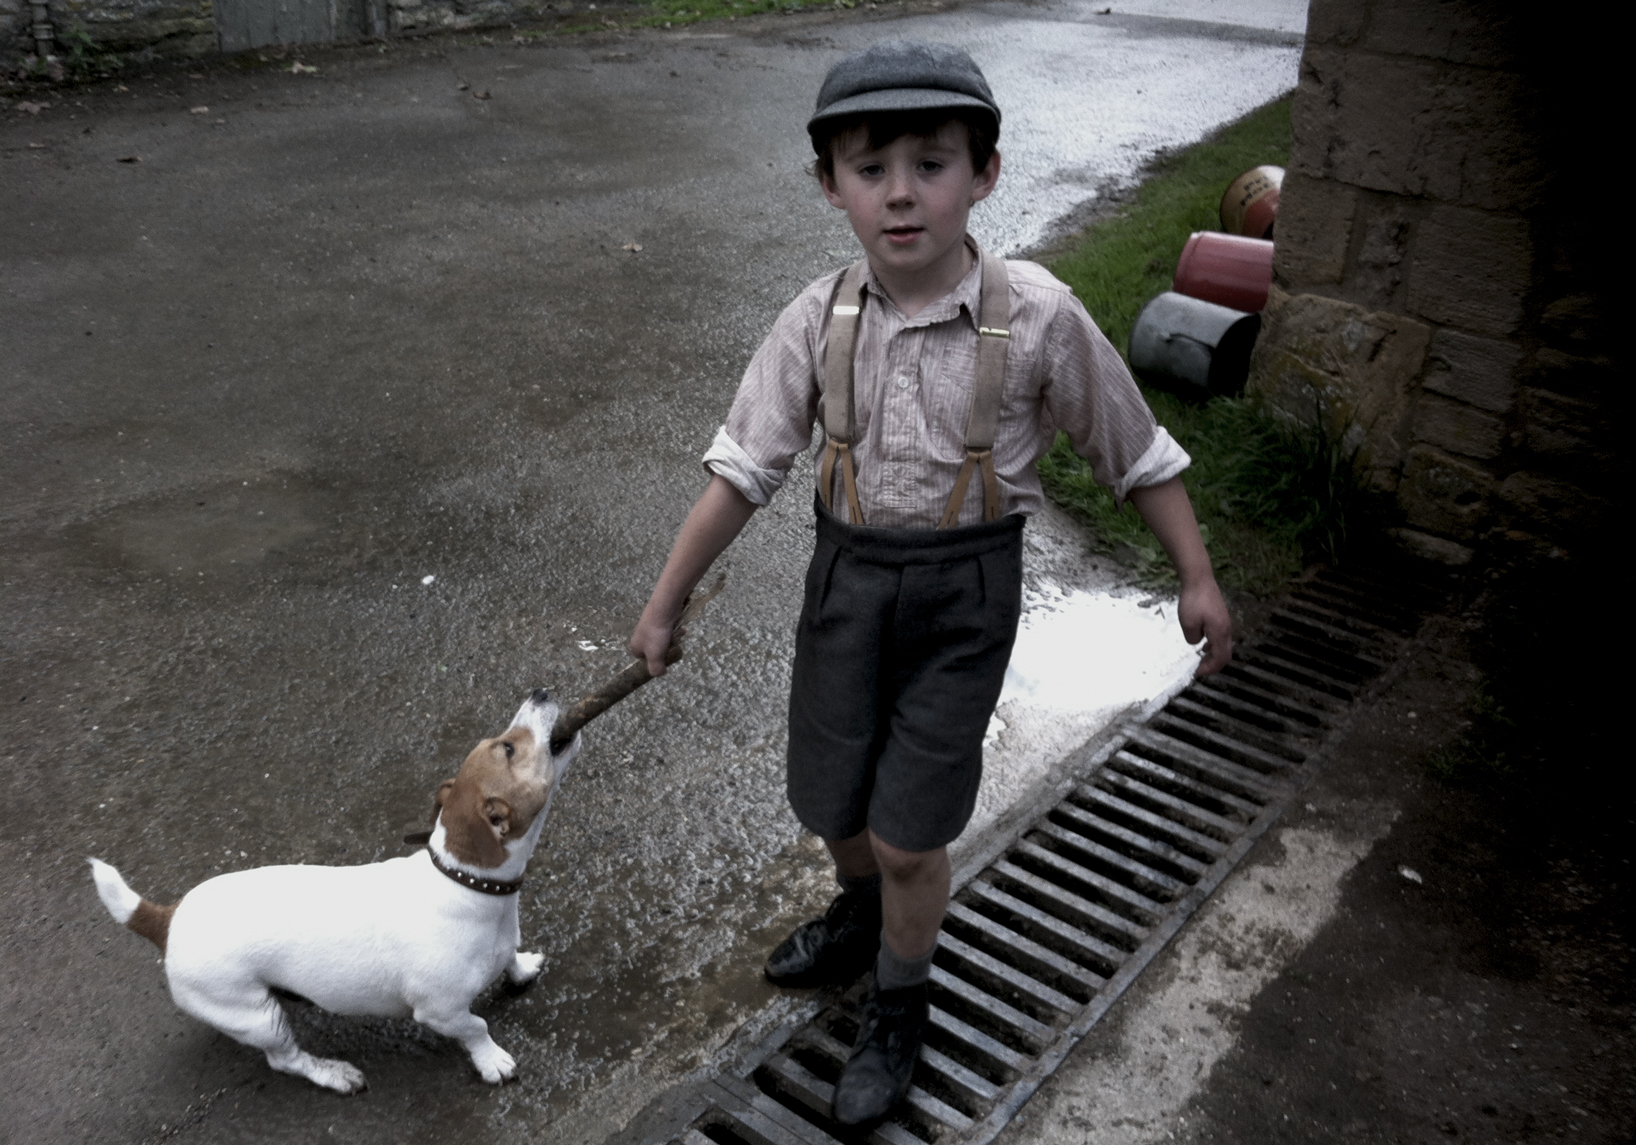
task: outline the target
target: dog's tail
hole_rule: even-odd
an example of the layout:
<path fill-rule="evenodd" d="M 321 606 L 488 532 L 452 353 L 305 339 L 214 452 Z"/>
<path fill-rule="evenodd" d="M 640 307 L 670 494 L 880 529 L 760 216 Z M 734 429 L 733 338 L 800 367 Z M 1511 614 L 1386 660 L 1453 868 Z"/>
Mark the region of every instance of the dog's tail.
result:
<path fill-rule="evenodd" d="M 115 868 L 99 859 L 89 859 L 99 896 L 114 919 L 139 935 L 150 940 L 164 953 L 166 949 L 171 919 L 177 904 L 159 905 L 144 899 L 129 887 Z"/>

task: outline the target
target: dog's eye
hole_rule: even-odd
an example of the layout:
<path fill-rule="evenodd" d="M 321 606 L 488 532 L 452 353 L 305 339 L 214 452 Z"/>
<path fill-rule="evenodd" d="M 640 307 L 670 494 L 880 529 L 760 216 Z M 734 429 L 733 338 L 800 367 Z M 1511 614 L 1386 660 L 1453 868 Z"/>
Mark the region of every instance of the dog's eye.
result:
<path fill-rule="evenodd" d="M 510 742 L 506 742 L 502 745 L 507 758 L 510 759 L 514 757 L 515 749 L 514 745 Z"/>

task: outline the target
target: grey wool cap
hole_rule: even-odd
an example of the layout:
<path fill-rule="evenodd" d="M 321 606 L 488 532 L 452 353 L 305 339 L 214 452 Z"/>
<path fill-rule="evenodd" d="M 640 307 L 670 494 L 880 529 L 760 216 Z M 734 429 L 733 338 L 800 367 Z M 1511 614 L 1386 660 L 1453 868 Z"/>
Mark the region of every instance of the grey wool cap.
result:
<path fill-rule="evenodd" d="M 806 128 L 815 137 L 819 128 L 828 121 L 868 113 L 974 108 L 991 113 L 997 131 L 1001 114 L 982 71 L 966 51 L 948 44 L 901 39 L 884 41 L 843 58 L 831 68 L 818 94 L 815 111 Z"/>

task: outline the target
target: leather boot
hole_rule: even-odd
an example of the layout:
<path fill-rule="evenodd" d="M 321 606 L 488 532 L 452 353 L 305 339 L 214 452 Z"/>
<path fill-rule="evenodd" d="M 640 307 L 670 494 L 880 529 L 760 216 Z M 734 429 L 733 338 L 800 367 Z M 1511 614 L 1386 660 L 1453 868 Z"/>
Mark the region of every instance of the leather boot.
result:
<path fill-rule="evenodd" d="M 787 987 L 806 987 L 850 984 L 873 965 L 879 948 L 882 922 L 879 888 L 869 891 L 847 891 L 836 897 L 823 916 L 802 924 L 775 949 L 765 965 L 765 976 L 775 984 Z"/>
<path fill-rule="evenodd" d="M 867 1124 L 881 1119 L 903 1098 L 909 1088 L 928 1012 L 928 986 L 924 984 L 890 990 L 870 990 L 858 1039 L 835 1087 L 832 1116 L 843 1125 Z"/>

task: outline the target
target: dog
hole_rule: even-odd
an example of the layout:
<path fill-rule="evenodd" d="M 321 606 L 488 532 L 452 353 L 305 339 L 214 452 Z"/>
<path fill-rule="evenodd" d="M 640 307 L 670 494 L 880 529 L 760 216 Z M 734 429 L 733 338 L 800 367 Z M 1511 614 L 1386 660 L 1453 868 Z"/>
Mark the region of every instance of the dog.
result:
<path fill-rule="evenodd" d="M 414 855 L 350 868 L 285 864 L 229 873 L 202 882 L 175 904 L 159 906 L 136 895 L 112 865 L 89 859 L 100 898 L 116 921 L 158 945 L 173 999 L 180 1009 L 244 1044 L 263 1050 L 270 1066 L 346 1095 L 366 1088 L 364 1073 L 346 1061 L 316 1058 L 299 1047 L 274 991 L 293 993 L 339 1015 L 407 1016 L 463 1045 L 484 1081 L 498 1085 L 516 1074 L 515 1058 L 494 1042 L 483 1019 L 469 1012 L 473 1000 L 503 973 L 513 985 L 525 985 L 541 973 L 544 955 L 520 952 L 518 889 L 559 783 L 581 748 L 578 736 L 558 754 L 551 751 L 551 731 L 560 710 L 543 688 L 530 694 L 503 735 L 481 741 L 435 795 L 431 832 L 407 838 L 429 844 Z"/>

